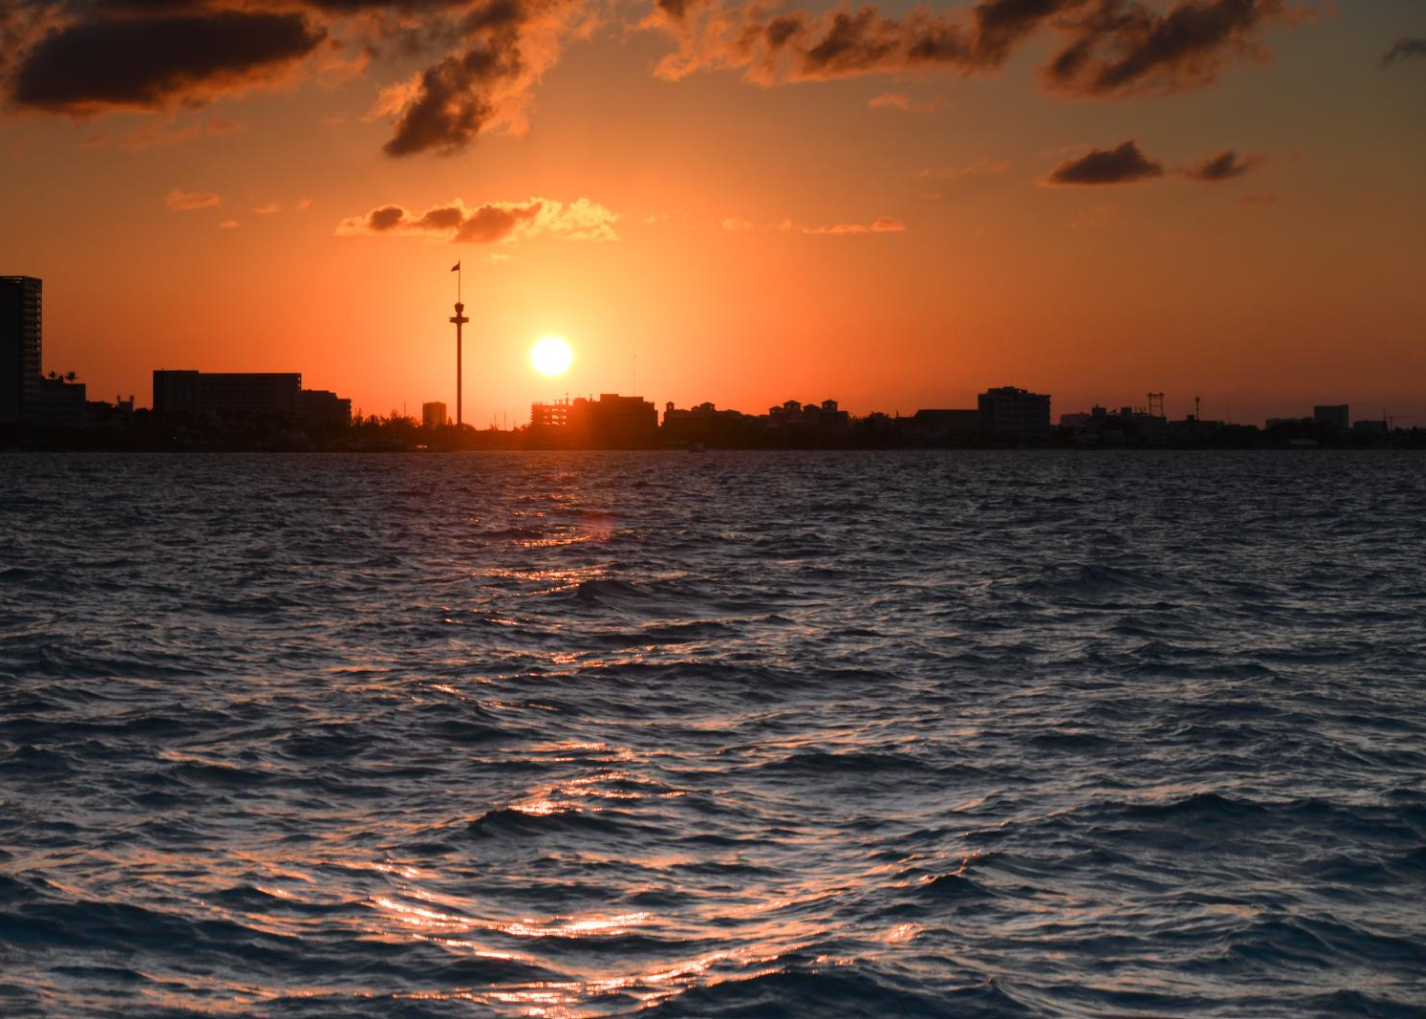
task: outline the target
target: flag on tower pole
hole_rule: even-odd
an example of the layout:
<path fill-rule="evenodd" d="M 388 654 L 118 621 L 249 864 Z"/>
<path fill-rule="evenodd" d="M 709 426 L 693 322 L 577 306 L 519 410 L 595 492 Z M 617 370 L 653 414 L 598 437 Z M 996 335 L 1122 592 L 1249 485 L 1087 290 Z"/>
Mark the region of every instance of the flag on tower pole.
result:
<path fill-rule="evenodd" d="M 459 271 L 461 268 L 461 263 L 458 261 L 451 269 L 450 271 L 455 272 Z"/>

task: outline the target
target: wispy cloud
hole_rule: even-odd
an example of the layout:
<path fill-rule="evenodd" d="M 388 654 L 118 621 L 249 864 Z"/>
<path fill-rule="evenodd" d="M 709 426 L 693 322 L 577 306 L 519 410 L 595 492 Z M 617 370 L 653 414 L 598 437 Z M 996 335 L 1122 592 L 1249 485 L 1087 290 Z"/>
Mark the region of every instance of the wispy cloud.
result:
<path fill-rule="evenodd" d="M 1242 158 L 1232 151 L 1225 151 L 1217 155 L 1180 171 L 1181 175 L 1189 179 L 1207 183 L 1216 183 L 1241 177 L 1263 163 L 1263 157 L 1251 155 Z"/>
<path fill-rule="evenodd" d="M 362 216 L 345 219 L 336 227 L 338 236 L 414 234 L 452 243 L 490 244 L 545 237 L 567 240 L 612 241 L 619 239 L 614 227 L 619 215 L 595 202 L 582 198 L 566 203 L 543 198 L 532 198 L 524 202 L 491 202 L 472 208 L 457 199 L 447 204 L 430 208 L 417 216 L 397 204 L 379 207 Z"/>
<path fill-rule="evenodd" d="M 771 223 L 760 225 L 747 219 L 731 217 L 723 219 L 720 224 L 722 229 L 732 232 L 746 232 L 757 231 L 779 233 L 794 233 L 812 236 L 841 236 L 906 232 L 906 224 L 897 218 L 883 215 L 867 223 L 855 222 L 841 222 L 833 224 L 812 226 L 800 225 L 790 218 Z"/>
<path fill-rule="evenodd" d="M 221 198 L 218 194 L 205 192 L 186 192 L 175 187 L 166 195 L 165 204 L 170 211 L 183 212 L 214 208 L 221 206 Z"/>
<path fill-rule="evenodd" d="M 840 236 L 882 233 L 902 233 L 907 229 L 905 223 L 898 219 L 888 216 L 881 216 L 868 223 L 838 223 L 834 225 L 803 228 L 801 232 L 810 235 L 825 235 Z"/>
<path fill-rule="evenodd" d="M 246 131 L 245 125 L 233 120 L 217 116 L 203 120 L 178 125 L 170 118 L 155 118 L 130 131 L 119 140 L 119 146 L 129 151 L 142 151 L 156 147 L 164 147 L 203 137 L 211 138 L 228 136 Z"/>
<path fill-rule="evenodd" d="M 950 166 L 937 169 L 929 168 L 924 169 L 917 174 L 917 178 L 951 181 L 955 181 L 978 177 L 1004 175 L 1010 168 L 1010 164 L 1002 160 L 994 160 L 983 158 L 962 166 Z"/>
<path fill-rule="evenodd" d="M 929 113 L 938 111 L 945 106 L 944 97 L 936 96 L 926 100 L 915 101 L 908 93 L 884 92 L 868 100 L 867 106 L 871 109 L 889 109 L 904 112 Z"/>
<path fill-rule="evenodd" d="M 1401 37 L 1382 58 L 1382 65 L 1387 68 L 1399 62 L 1414 60 L 1426 59 L 1426 38 L 1412 37 Z"/>

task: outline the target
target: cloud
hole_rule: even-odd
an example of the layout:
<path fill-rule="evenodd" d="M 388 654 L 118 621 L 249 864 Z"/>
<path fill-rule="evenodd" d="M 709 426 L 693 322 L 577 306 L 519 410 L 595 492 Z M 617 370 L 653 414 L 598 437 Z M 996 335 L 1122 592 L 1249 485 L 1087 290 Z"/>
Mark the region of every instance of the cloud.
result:
<path fill-rule="evenodd" d="M 1261 41 L 1263 30 L 1276 25 L 1297 23 L 1310 16 L 1310 8 L 1283 0 L 1178 0 L 1161 13 L 1133 0 L 1101 0 L 1092 6 L 1081 3 L 1067 5 L 1081 10 L 1061 24 L 1068 42 L 1044 70 L 1045 83 L 1052 89 L 1083 97 L 1111 97 L 1145 92 L 1173 93 L 1210 84 L 1236 58 L 1262 63 L 1271 61 L 1271 53 Z"/>
<path fill-rule="evenodd" d="M 1284 199 L 1280 195 L 1268 193 L 1259 193 L 1244 196 L 1237 201 L 1239 205 L 1254 207 L 1270 207 L 1278 204 Z"/>
<path fill-rule="evenodd" d="M 1010 167 L 1009 162 L 992 160 L 984 158 L 962 166 L 952 166 L 939 169 L 924 169 L 917 176 L 922 179 L 961 180 L 984 176 L 999 176 L 1009 171 Z"/>
<path fill-rule="evenodd" d="M 1182 171 L 1182 175 L 1189 179 L 1209 183 L 1220 182 L 1243 176 L 1262 162 L 1261 157 L 1251 156 L 1240 158 L 1234 151 L 1226 151 Z"/>
<path fill-rule="evenodd" d="M 617 24 L 616 5 L 596 0 L 0 0 L 0 99 L 17 108 L 82 117 L 118 110 L 166 111 L 201 105 L 226 96 L 310 79 L 336 85 L 395 60 L 419 59 L 424 69 L 384 86 L 369 118 L 390 119 L 393 129 L 383 148 L 392 157 L 463 152 L 483 134 L 526 132 L 534 93 L 570 43 L 589 37 L 600 24 Z M 868 76 L 993 74 L 1042 35 L 1051 51 L 1040 77 L 1044 88 L 1072 97 L 1101 99 L 1202 88 L 1234 64 L 1271 59 L 1264 38 L 1269 29 L 1302 21 L 1309 0 L 984 0 L 943 13 L 921 5 L 895 17 L 870 4 L 817 11 L 773 7 L 767 0 L 654 0 L 639 27 L 660 32 L 673 42 L 654 72 L 668 81 L 709 70 L 733 70 L 761 86 Z M 896 90 L 871 101 L 874 109 L 930 110 L 941 100 L 918 103 Z M 205 133 L 189 127 L 133 137 L 133 147 L 164 144 Z M 1392 60 L 1417 55 L 1409 44 Z"/>
<path fill-rule="evenodd" d="M 384 91 L 377 108 L 396 115 L 395 135 L 383 146 L 386 154 L 399 157 L 427 151 L 450 154 L 462 151 L 480 134 L 502 129 L 517 135 L 525 133 L 531 93 L 546 71 L 558 61 L 565 37 L 590 32 L 593 24 L 583 0 L 492 0 L 475 6 L 461 23 L 462 49 L 405 82 Z"/>
<path fill-rule="evenodd" d="M 272 202 L 252 208 L 252 212 L 256 215 L 264 216 L 277 214 L 281 212 L 281 204 L 277 202 Z"/>
<path fill-rule="evenodd" d="M 492 202 L 471 209 L 458 199 L 445 205 L 433 207 L 417 216 L 400 206 L 390 205 L 375 208 L 364 216 L 344 219 L 336 229 L 338 235 L 416 234 L 453 243 L 490 244 L 545 237 L 567 240 L 610 241 L 618 239 L 614 226 L 619 217 L 616 213 L 583 197 L 567 204 L 542 198 L 532 198 L 525 202 Z"/>
<path fill-rule="evenodd" d="M 680 47 L 657 64 L 656 75 L 674 81 L 698 71 L 740 69 L 747 80 L 763 85 L 884 74 L 940 72 L 969 75 L 998 71 L 1036 32 L 1051 28 L 1059 37 L 1056 54 L 1042 73 L 1048 89 L 1083 98 L 1109 98 L 1142 92 L 1176 92 L 1209 84 L 1237 58 L 1265 62 L 1270 56 L 1260 37 L 1271 26 L 1295 23 L 1307 15 L 1301 5 L 1287 0 L 1172 0 L 1164 11 L 1132 0 L 981 0 L 965 15 L 940 14 L 919 5 L 900 18 L 887 17 L 871 4 L 814 15 L 801 11 L 773 13 L 759 0 L 730 5 L 714 0 L 659 5 L 642 26 L 672 34 Z"/>
<path fill-rule="evenodd" d="M 295 206 L 295 210 L 299 212 L 306 212 L 312 207 L 313 199 L 309 197 L 298 201 Z"/>
<path fill-rule="evenodd" d="M 218 225 L 220 229 L 229 230 L 236 229 L 240 227 L 239 221 L 230 219 L 220 222 Z"/>
<path fill-rule="evenodd" d="M 1416 59 L 1426 59 L 1426 38 L 1401 37 L 1383 57 L 1381 62 L 1383 67 L 1389 67 L 1396 63 Z"/>
<path fill-rule="evenodd" d="M 1084 185 L 1097 186 L 1127 184 L 1162 177 L 1164 173 L 1164 165 L 1145 156 L 1134 140 L 1122 142 L 1117 148 L 1106 150 L 1094 149 L 1082 156 L 1068 160 L 1051 173 L 1046 182 L 1053 185 L 1080 186 Z"/>
<path fill-rule="evenodd" d="M 839 236 L 878 233 L 898 233 L 905 232 L 907 226 L 901 220 L 888 216 L 879 216 L 869 224 L 853 223 L 839 223 L 834 225 L 809 228 L 803 228 L 801 232 L 808 235 L 828 235 Z"/>
<path fill-rule="evenodd" d="M 790 218 L 760 226 L 750 220 L 731 217 L 723 219 L 720 224 L 722 229 L 732 232 L 749 232 L 754 231 L 792 233 L 798 233 L 811 236 L 838 236 L 904 232 L 907 228 L 904 222 L 891 216 L 880 216 L 869 223 L 847 222 L 811 227 L 798 225 Z"/>
<path fill-rule="evenodd" d="M 944 99 L 938 96 L 922 101 L 914 101 L 907 93 L 884 92 L 870 99 L 866 105 L 871 109 L 895 109 L 904 112 L 920 112 L 927 113 L 939 111 L 945 104 Z"/>
<path fill-rule="evenodd" d="M 143 151 L 151 148 L 169 146 L 202 137 L 223 137 L 246 131 L 244 124 L 214 115 L 206 121 L 175 125 L 172 117 L 163 117 L 150 120 L 129 132 L 118 142 L 119 146 L 129 151 Z"/>
<path fill-rule="evenodd" d="M 221 198 L 218 194 L 199 192 L 186 192 L 176 188 L 169 192 L 165 199 L 165 205 L 171 211 L 184 212 L 211 208 L 215 208 L 221 205 Z"/>
<path fill-rule="evenodd" d="M 163 109 L 179 102 L 196 103 L 267 82 L 313 52 L 326 36 L 325 30 L 311 26 L 302 14 L 210 8 L 181 1 L 149 5 L 101 4 L 79 8 L 86 14 L 46 33 L 18 59 L 10 98 L 20 105 L 78 116 L 112 109 Z M 134 9 L 157 9 L 156 16 L 127 16 Z M 125 16 L 109 16 L 107 12 L 117 9 Z"/>

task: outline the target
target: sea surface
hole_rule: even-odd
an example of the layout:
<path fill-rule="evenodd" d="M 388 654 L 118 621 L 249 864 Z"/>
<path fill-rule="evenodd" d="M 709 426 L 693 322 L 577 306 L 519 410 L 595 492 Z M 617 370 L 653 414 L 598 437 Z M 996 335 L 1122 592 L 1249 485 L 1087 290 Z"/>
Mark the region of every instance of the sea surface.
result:
<path fill-rule="evenodd" d="M 1095 452 L 0 456 L 0 1017 L 671 1017 L 1426 1016 L 1426 456 L 1406 453 L 1099 453 Z"/>

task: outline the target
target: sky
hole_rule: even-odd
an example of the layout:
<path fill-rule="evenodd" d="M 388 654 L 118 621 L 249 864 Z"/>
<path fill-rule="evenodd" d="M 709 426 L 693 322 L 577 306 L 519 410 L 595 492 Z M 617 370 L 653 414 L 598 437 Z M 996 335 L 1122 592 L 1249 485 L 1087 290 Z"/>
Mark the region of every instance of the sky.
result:
<path fill-rule="evenodd" d="M 0 272 L 45 279 L 45 369 L 76 371 L 94 399 L 133 394 L 148 406 L 153 368 L 301 371 L 307 388 L 333 389 L 370 415 L 454 401 L 453 264 L 462 263 L 466 422 L 522 425 L 534 400 L 613 392 L 760 412 L 781 401 L 836 399 L 855 414 L 973 406 L 977 391 L 1005 384 L 1053 394 L 1055 415 L 1166 396 L 1167 412 L 1252 422 L 1346 401 L 1355 416 L 1426 426 L 1426 10 L 1421 0 L 998 0 L 938 7 L 689 0 L 0 0 Z M 555 380 L 532 371 L 527 353 L 542 336 L 565 337 L 576 357 Z"/>

